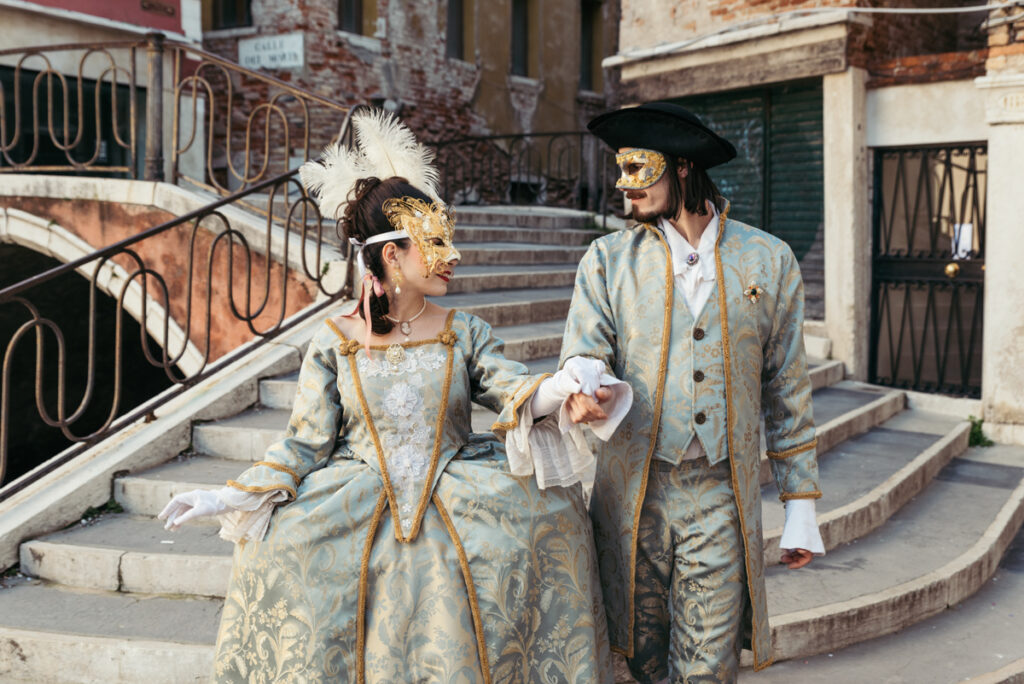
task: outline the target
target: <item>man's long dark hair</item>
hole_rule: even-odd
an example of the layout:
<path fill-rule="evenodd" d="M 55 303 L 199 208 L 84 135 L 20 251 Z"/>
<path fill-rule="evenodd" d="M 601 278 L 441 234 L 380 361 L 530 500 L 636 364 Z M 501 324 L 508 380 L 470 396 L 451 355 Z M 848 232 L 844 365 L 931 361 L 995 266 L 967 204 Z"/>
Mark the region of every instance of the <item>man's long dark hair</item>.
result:
<path fill-rule="evenodd" d="M 668 206 L 661 216 L 671 220 L 679 216 L 681 207 L 690 213 L 703 216 L 707 214 L 706 202 L 711 201 L 720 213 L 724 207 L 724 200 L 718 189 L 705 170 L 687 161 L 666 155 L 666 169 L 664 174 L 668 176 L 669 188 Z M 682 164 L 689 170 L 686 177 L 680 182 L 678 170 Z"/>

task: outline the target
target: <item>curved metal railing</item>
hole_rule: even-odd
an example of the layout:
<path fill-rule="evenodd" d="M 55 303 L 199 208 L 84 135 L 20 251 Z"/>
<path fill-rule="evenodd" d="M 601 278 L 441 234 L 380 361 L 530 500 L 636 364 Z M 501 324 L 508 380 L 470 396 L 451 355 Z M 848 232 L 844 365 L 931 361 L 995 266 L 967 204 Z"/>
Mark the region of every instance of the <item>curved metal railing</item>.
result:
<path fill-rule="evenodd" d="M 82 451 L 158 408 L 189 388 L 351 292 L 351 254 L 334 253 L 324 242 L 324 224 L 314 202 L 303 190 L 294 170 L 260 183 L 102 249 L 0 290 L 0 309 L 11 307 L 22 310 L 25 319 L 2 349 L 0 380 L 0 483 L 7 465 L 12 397 L 10 379 L 19 345 L 35 342 L 35 405 L 42 420 L 77 445 L 0 491 L 0 501 L 78 455 Z M 90 291 L 88 349 L 85 387 L 80 397 L 69 397 L 66 362 L 66 342 L 61 321 L 45 317 L 32 301 L 51 281 L 74 270 L 88 279 Z M 122 325 L 125 313 L 138 319 L 143 329 L 141 342 L 146 361 L 164 372 L 174 387 L 124 413 L 121 404 L 126 369 L 122 367 Z M 94 393 L 96 374 L 96 305 L 100 290 L 106 289 L 117 301 L 113 393 L 106 397 Z M 288 190 L 295 196 L 282 223 L 267 215 L 262 235 L 254 234 L 252 217 L 231 210 L 244 198 L 264 197 L 269 209 Z M 146 248 L 168 238 L 187 246 L 182 291 L 177 295 L 168 284 L 175 278 L 181 282 L 180 264 L 167 263 L 160 251 Z M 253 341 L 229 352 L 218 351 L 211 338 L 215 328 L 220 332 L 233 327 L 235 334 L 247 334 Z M 79 433 L 75 424 L 96 402 L 110 408 L 100 427 Z M 45 369 L 56 369 L 56 408 L 49 408 L 44 398 Z M 325 296 L 317 305 L 294 293 L 299 279 Z M 345 269 L 336 286 L 328 285 L 329 265 Z M 144 336 L 147 330 L 162 351 L 154 354 Z M 280 263 L 271 257 L 272 245 L 280 245 Z M 187 370 L 183 369 L 187 349 L 191 354 Z M 67 316 L 80 317 L 82 312 L 67 312 Z M 47 335 L 57 342 L 44 344 Z"/>
<path fill-rule="evenodd" d="M 585 131 L 562 132 L 468 137 L 431 143 L 436 153 L 443 198 L 452 204 L 531 204 L 593 211 L 605 215 L 617 211 L 612 204 L 619 199 L 613 185 L 618 175 L 613 155 L 595 136 Z"/>
<path fill-rule="evenodd" d="M 0 490 L 0 501 L 163 405 L 187 389 L 351 292 L 351 251 L 331 238 L 336 222 L 324 220 L 298 180 L 297 166 L 323 145 L 340 138 L 350 142 L 349 123 L 356 107 L 348 107 L 190 46 L 151 33 L 145 40 L 2 50 L 3 77 L 0 81 L 0 172 L 97 174 L 187 183 L 222 196 L 205 206 L 0 290 L 0 306 L 22 321 L 0 350 L 0 487 L 4 484 L 9 458 L 12 403 L 28 404 L 29 396 L 11 397 L 11 376 L 16 363 L 26 364 L 25 345 L 34 345 L 34 404 L 42 423 L 60 432 L 72 446 Z M 38 304 L 47 285 L 73 271 L 84 277 L 90 287 L 85 369 L 68 368 L 67 322 L 46 315 Z M 134 407 L 123 406 L 125 382 L 123 326 L 126 315 L 139 321 L 142 357 L 165 374 L 172 387 Z M 97 304 L 103 291 L 116 300 L 114 369 L 97 368 Z M 113 375 L 112 391 L 105 393 L 96 388 L 99 373 Z M 84 415 L 98 411 L 106 415 L 100 425 L 85 427 Z M 160 241 L 178 246 L 176 260 L 168 261 Z M 232 340 L 250 339 L 238 347 L 217 342 L 228 330 Z M 163 81 L 170 74 L 173 97 L 165 104 Z M 68 376 L 85 377 L 81 389 L 70 389 Z M 170 161 L 164 162 L 165 137 L 169 143 Z M 340 276 L 327 268 L 343 268 Z"/>

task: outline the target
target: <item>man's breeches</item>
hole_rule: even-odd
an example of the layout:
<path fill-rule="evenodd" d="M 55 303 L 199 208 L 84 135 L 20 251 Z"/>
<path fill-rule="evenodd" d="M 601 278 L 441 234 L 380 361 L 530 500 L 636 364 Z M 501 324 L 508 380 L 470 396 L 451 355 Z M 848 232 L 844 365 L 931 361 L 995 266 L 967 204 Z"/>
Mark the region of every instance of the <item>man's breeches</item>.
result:
<path fill-rule="evenodd" d="M 711 467 L 704 457 L 675 466 L 658 460 L 652 462 L 639 528 L 636 573 L 634 656 L 628 663 L 633 674 L 640 683 L 658 682 L 669 676 L 671 682 L 703 683 L 735 681 L 738 669 L 743 611 L 746 595 L 746 578 L 741 531 L 727 460 Z"/>

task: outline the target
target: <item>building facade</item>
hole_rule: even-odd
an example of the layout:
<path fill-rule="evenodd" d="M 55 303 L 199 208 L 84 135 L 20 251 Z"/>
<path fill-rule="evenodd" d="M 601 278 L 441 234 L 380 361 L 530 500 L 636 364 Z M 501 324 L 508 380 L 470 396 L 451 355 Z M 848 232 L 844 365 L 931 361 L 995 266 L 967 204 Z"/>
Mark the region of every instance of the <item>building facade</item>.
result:
<path fill-rule="evenodd" d="M 485 3 L 474 0 L 430 0 L 417 3 L 379 0 L 240 0 L 227 3 L 203 2 L 203 42 L 205 49 L 246 65 L 266 69 L 279 78 L 345 104 L 371 103 L 398 113 L 423 139 L 430 141 L 485 134 L 515 134 L 576 129 L 605 104 L 601 59 L 614 49 L 616 4 L 610 0 L 500 0 Z M 294 46 L 294 59 L 279 66 L 269 61 L 276 44 Z"/>
<path fill-rule="evenodd" d="M 1024 14 L 1010 6 L 968 7 L 950 13 L 948 2 L 904 2 L 897 11 L 880 3 L 774 1 L 754 4 L 722 0 L 622 0 L 618 52 L 604 62 L 618 84 L 611 98 L 618 107 L 658 99 L 683 103 L 736 144 L 739 158 L 711 174 L 732 203 L 732 216 L 784 237 L 794 249 L 804 272 L 810 327 L 831 338 L 833 356 L 844 361 L 851 377 L 918 391 L 981 398 L 988 428 L 999 437 L 1020 441 L 1024 402 L 1010 390 L 1024 379 L 1018 337 L 1022 320 L 1005 293 L 1013 270 L 1006 258 L 1021 256 L 1009 243 L 1015 231 L 1020 199 L 1006 186 L 1016 174 L 998 166 L 1023 152 L 1017 131 L 1024 94 L 1021 84 Z"/>

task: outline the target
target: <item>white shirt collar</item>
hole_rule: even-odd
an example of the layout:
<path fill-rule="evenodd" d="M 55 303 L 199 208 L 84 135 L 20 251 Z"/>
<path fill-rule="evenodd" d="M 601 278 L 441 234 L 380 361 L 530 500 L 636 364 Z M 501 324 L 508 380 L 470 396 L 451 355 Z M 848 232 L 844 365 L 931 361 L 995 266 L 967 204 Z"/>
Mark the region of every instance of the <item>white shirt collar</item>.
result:
<path fill-rule="evenodd" d="M 720 215 L 714 203 L 708 202 L 712 215 L 710 221 L 701 236 L 700 241 L 696 249 L 664 218 L 659 219 L 658 226 L 665 237 L 671 253 L 674 274 L 684 276 L 695 271 L 701 275 L 702 279 L 709 281 L 715 279 L 714 250 L 719 230 Z M 693 266 L 687 264 L 687 257 L 694 252 L 698 253 L 698 263 Z"/>

